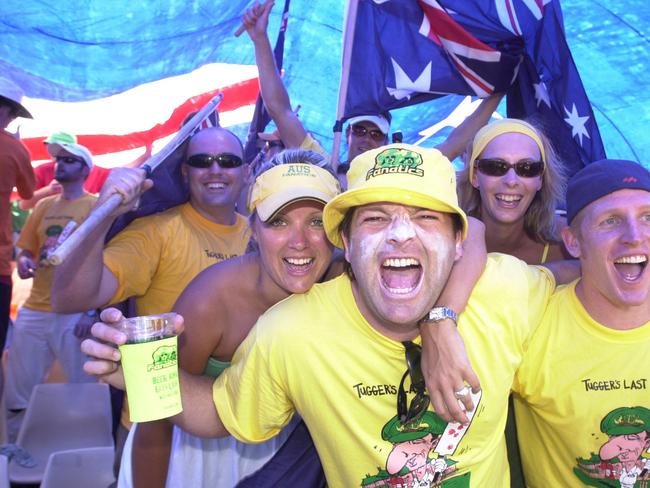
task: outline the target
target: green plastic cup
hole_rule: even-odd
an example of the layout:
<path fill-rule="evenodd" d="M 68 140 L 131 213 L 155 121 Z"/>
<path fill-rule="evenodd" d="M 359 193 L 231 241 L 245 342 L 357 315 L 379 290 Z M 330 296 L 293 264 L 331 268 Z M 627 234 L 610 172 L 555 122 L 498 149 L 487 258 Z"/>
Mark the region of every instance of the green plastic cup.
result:
<path fill-rule="evenodd" d="M 124 374 L 129 405 L 130 421 L 135 422 L 151 421 L 173 416 L 181 412 L 182 408 L 178 375 L 177 348 L 177 338 L 173 325 L 174 313 L 125 318 L 115 326 L 127 335 L 127 343 L 119 347 Z"/>

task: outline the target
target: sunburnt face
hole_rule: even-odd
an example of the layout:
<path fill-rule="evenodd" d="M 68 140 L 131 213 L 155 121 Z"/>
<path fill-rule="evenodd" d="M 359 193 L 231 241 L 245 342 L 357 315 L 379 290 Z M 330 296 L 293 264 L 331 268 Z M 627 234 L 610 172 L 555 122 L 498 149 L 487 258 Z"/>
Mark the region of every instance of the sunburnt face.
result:
<path fill-rule="evenodd" d="M 264 270 L 277 285 L 288 293 L 303 293 L 309 290 L 323 275 L 330 264 L 333 248 L 327 239 L 323 227 L 322 218 L 323 204 L 312 201 L 299 201 L 287 207 L 266 223 L 260 221 L 258 216 L 253 227 L 254 236 L 259 246 L 260 254 Z"/>
<path fill-rule="evenodd" d="M 472 185 L 480 191 L 481 199 L 481 218 L 485 221 L 492 220 L 502 224 L 514 223 L 523 219 L 525 214 L 542 184 L 542 176 L 527 178 L 516 175 L 514 169 L 510 168 L 504 176 L 488 176 L 475 169 Z M 526 135 L 518 133 L 506 133 L 495 137 L 485 148 L 478 158 L 493 159 L 500 159 L 512 164 L 526 160 L 539 161 L 541 157 L 540 151 L 534 140 Z"/>
<path fill-rule="evenodd" d="M 389 203 L 376 203 L 355 208 L 351 222 L 349 236 L 343 236 L 346 257 L 354 273 L 353 290 L 356 302 L 361 312 L 371 325 L 385 335 L 400 340 L 410 337 L 417 328 L 416 322 L 430 310 L 445 284 L 452 266 L 461 253 L 460 236 L 454 229 L 452 215 L 421 208 Z"/>
<path fill-rule="evenodd" d="M 646 307 L 650 313 L 650 272 L 647 267 L 650 254 L 650 191 L 625 189 L 617 191 L 593 202 L 580 212 L 576 218 L 580 219 L 579 236 L 568 230 L 564 231 L 565 243 L 569 251 L 581 260 L 582 278 L 578 286 L 578 291 L 590 312 L 611 309 L 624 311 L 632 307 Z"/>

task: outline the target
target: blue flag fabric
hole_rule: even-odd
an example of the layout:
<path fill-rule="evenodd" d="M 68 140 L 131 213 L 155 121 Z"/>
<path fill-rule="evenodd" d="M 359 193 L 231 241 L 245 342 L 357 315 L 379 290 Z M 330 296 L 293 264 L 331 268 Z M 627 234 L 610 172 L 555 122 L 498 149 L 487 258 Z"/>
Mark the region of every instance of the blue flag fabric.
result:
<path fill-rule="evenodd" d="M 253 118 L 250 124 L 247 138 L 244 150 L 244 156 L 246 161 L 252 161 L 257 154 L 258 150 L 257 145 L 257 134 L 264 131 L 271 119 L 265 107 L 260 93 L 257 98 Z M 282 71 L 283 62 L 285 35 L 288 23 L 288 17 L 290 4 L 290 0 L 285 0 L 280 28 L 274 49 L 275 62 L 278 70 Z"/>
<path fill-rule="evenodd" d="M 374 113 L 415 104 L 448 94 L 468 95 L 485 97 L 495 92 L 507 92 L 508 117 L 535 119 L 543 127 L 571 174 L 592 161 L 606 157 L 596 121 L 565 38 L 560 0 L 407 0 L 376 2 L 372 0 L 359 0 L 345 113 L 344 118 L 364 113 Z"/>

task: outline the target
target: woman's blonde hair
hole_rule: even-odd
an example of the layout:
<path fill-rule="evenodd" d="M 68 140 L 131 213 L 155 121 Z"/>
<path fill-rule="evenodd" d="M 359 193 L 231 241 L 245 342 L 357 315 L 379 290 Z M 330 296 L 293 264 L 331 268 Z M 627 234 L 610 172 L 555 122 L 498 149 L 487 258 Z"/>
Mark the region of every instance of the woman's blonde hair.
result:
<path fill-rule="evenodd" d="M 538 123 L 527 121 L 534 129 L 542 144 L 543 151 L 539 151 L 545 154 L 541 188 L 535 195 L 524 216 L 524 230 L 530 238 L 540 243 L 555 242 L 560 240 L 559 232 L 557 228 L 555 211 L 558 205 L 563 202 L 566 188 L 566 174 L 562 162 Z M 467 161 L 471 156 L 478 137 L 478 133 L 464 153 L 465 167 L 458 175 L 458 191 L 460 206 L 467 214 L 480 219 L 481 215 L 481 197 L 479 189 L 475 188 L 470 180 L 470 168 L 475 164 L 475 160 Z M 495 133 L 491 140 L 502 133 Z M 510 119 L 514 122 L 518 119 Z M 479 153 L 475 159 L 479 159 Z"/>

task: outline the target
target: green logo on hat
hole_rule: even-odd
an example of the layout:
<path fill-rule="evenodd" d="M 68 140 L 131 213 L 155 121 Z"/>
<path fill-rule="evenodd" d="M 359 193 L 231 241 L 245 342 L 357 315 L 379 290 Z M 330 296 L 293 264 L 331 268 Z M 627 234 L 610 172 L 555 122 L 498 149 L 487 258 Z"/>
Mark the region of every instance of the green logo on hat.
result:
<path fill-rule="evenodd" d="M 400 173 L 404 173 L 420 177 L 424 177 L 424 172 L 420 167 L 423 162 L 421 154 L 407 149 L 397 148 L 389 148 L 379 153 L 375 159 L 375 165 L 372 169 L 368 171 L 366 179 L 386 174 Z"/>

